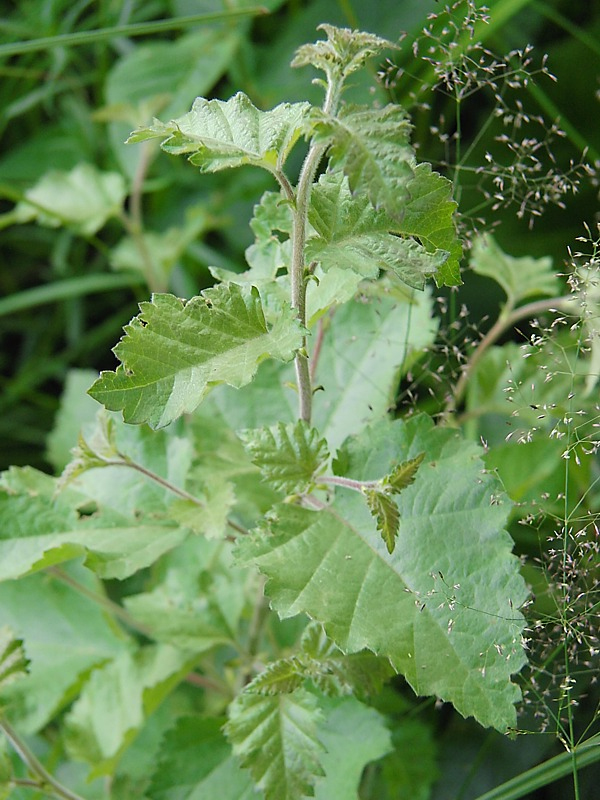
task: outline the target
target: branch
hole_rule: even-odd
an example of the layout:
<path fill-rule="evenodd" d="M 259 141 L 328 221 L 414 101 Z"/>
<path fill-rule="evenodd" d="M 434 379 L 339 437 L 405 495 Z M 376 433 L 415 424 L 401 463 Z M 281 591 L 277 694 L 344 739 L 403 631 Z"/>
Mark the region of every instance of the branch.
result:
<path fill-rule="evenodd" d="M 555 298 L 535 301 L 501 315 L 471 354 L 464 367 L 461 376 L 457 382 L 453 393 L 447 404 L 443 417 L 447 421 L 450 415 L 454 413 L 463 400 L 471 376 L 475 368 L 489 347 L 495 343 L 502 335 L 519 321 L 528 318 L 545 311 L 558 311 L 566 308 L 568 303 L 572 303 L 572 296 L 563 296 Z"/>
<path fill-rule="evenodd" d="M 45 791 L 45 787 L 49 787 L 54 795 L 62 800 L 85 800 L 81 796 L 76 794 L 65 787 L 52 776 L 32 752 L 4 717 L 0 715 L 0 727 L 15 751 L 31 772 L 40 779 L 36 787 L 41 791 Z"/>

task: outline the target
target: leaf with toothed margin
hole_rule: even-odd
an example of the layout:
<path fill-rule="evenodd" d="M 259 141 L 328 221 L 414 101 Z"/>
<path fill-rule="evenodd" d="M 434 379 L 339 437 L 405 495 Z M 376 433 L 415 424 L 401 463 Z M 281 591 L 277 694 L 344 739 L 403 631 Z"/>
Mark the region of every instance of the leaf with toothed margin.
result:
<path fill-rule="evenodd" d="M 165 426 L 183 414 L 193 411 L 214 385 L 226 383 L 238 388 L 251 381 L 260 363 L 267 358 L 276 358 L 283 361 L 291 360 L 302 342 L 302 329 L 290 307 L 282 308 L 279 317 L 269 329 L 266 322 L 259 293 L 253 286 L 248 292 L 235 284 L 223 284 L 204 291 L 201 295 L 186 302 L 168 294 L 154 295 L 152 301 L 140 304 L 141 312 L 125 329 L 126 334 L 113 350 L 122 363 L 115 372 L 103 372 L 88 393 L 110 410 L 122 410 L 125 421 L 131 423 L 148 423 L 153 429 Z"/>
<path fill-rule="evenodd" d="M 390 555 L 359 492 L 336 488 L 335 504 L 318 512 L 286 504 L 277 506 L 267 527 L 238 542 L 238 558 L 243 564 L 254 563 L 268 578 L 266 591 L 281 618 L 303 613 L 322 623 L 327 633 L 344 653 L 355 653 L 366 648 L 389 659 L 420 695 L 433 695 L 450 702 L 462 714 L 503 731 L 516 723 L 515 705 L 521 693 L 510 677 L 526 663 L 522 642 L 524 619 L 517 610 L 528 596 L 517 559 L 511 554 L 512 542 L 504 527 L 511 506 L 497 479 L 484 471 L 479 448 L 450 429 L 436 428 L 431 419 L 422 414 L 405 420 L 381 421 L 345 442 L 333 467 L 354 480 L 371 481 L 391 473 L 395 464 L 426 454 L 413 482 L 398 495 L 397 502 L 402 521 L 394 552 Z"/>
<path fill-rule="evenodd" d="M 195 100 L 190 112 L 165 124 L 156 119 L 151 126 L 135 130 L 128 139 L 128 143 L 142 142 L 154 138 L 162 138 L 161 148 L 172 154 L 186 154 L 192 164 L 199 167 L 204 172 L 214 172 L 247 164 L 261 167 L 275 173 L 280 172 L 287 157 L 302 132 L 305 118 L 310 107 L 308 103 L 283 103 L 268 111 L 262 111 L 255 107 L 245 93 L 239 92 L 227 101 L 210 100 L 200 97 Z"/>

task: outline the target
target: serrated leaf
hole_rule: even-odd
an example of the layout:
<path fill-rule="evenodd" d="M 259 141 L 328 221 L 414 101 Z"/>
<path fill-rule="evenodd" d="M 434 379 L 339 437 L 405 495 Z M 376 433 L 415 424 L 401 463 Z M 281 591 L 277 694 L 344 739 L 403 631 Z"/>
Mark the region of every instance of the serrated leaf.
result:
<path fill-rule="evenodd" d="M 39 224 L 50 227 L 68 226 L 83 236 L 91 236 L 104 226 L 108 219 L 119 215 L 126 195 L 125 181 L 119 173 L 101 172 L 91 164 L 79 164 L 69 172 L 53 170 L 42 177 L 35 186 L 25 192 L 25 197 L 10 214 L 12 223 L 23 223 L 35 220 Z"/>
<path fill-rule="evenodd" d="M 367 278 L 376 278 L 381 269 L 390 270 L 410 287 L 422 289 L 427 278 L 435 275 L 448 258 L 449 253 L 440 249 L 430 255 L 425 248 L 415 240 L 396 235 L 399 225 L 382 209 L 376 210 L 365 194 L 352 196 L 346 179 L 340 172 L 322 176 L 312 192 L 308 219 L 318 235 L 308 239 L 306 246 L 306 258 L 308 262 L 317 260 L 326 271 L 333 267 L 348 268 Z"/>
<path fill-rule="evenodd" d="M 508 304 L 512 306 L 532 297 L 541 295 L 546 296 L 558 295 L 561 291 L 561 284 L 554 270 L 551 257 L 535 258 L 528 256 L 517 258 L 507 255 L 498 245 L 492 236 L 488 234 L 476 240 L 471 252 L 470 267 L 478 274 L 491 278 L 501 286 L 507 295 Z"/>
<path fill-rule="evenodd" d="M 258 466 L 265 480 L 277 490 L 288 494 L 305 492 L 314 481 L 316 476 L 329 457 L 329 453 L 326 442 L 316 430 L 300 419 L 296 424 L 285 424 L 281 422 L 273 427 L 241 431 L 240 436 L 254 464 Z"/>
<path fill-rule="evenodd" d="M 433 254 L 439 250 L 448 252 L 449 256 L 435 277 L 437 285 L 455 286 L 461 284 L 460 273 L 460 262 L 462 255 L 462 246 L 457 234 L 455 219 L 457 205 L 453 198 L 453 185 L 451 181 L 434 171 L 429 163 L 420 163 L 414 167 L 414 174 L 407 186 L 409 198 L 404 209 L 404 215 L 399 226 L 400 233 L 418 238 L 428 252 Z"/>
<path fill-rule="evenodd" d="M 512 541 L 503 529 L 510 506 L 497 480 L 484 472 L 479 449 L 449 429 L 435 428 L 429 417 L 417 416 L 404 421 L 381 421 L 345 444 L 343 458 L 348 476 L 363 481 L 390 472 L 395 463 L 427 454 L 413 484 L 398 496 L 398 506 L 403 522 L 391 557 L 379 536 L 363 498 L 358 493 L 341 489 L 333 507 L 317 512 L 289 505 L 277 506 L 267 531 L 246 538 L 238 544 L 241 561 L 255 563 L 268 578 L 267 593 L 281 618 L 303 612 L 322 623 L 329 635 L 345 654 L 367 649 L 390 659 L 395 669 L 403 673 L 418 694 L 432 694 L 452 703 L 463 716 L 473 715 L 481 724 L 504 730 L 516 723 L 515 705 L 521 693 L 509 678 L 523 666 L 525 657 L 521 642 L 524 620 L 517 610 L 527 595 L 516 558 L 510 554 Z"/>
<path fill-rule="evenodd" d="M 131 423 L 147 422 L 153 428 L 163 427 L 178 417 L 195 409 L 214 385 L 226 383 L 239 388 L 251 380 L 260 362 L 269 357 L 289 361 L 301 345 L 302 330 L 291 308 L 283 309 L 278 320 L 268 329 L 258 291 L 243 292 L 236 284 L 216 286 L 187 302 L 167 294 L 154 295 L 152 301 L 140 304 L 141 312 L 125 329 L 126 334 L 113 350 L 122 363 L 115 372 L 103 372 L 88 393 L 111 410 L 122 410 L 125 421 Z"/>
<path fill-rule="evenodd" d="M 395 467 L 390 474 L 384 477 L 382 481 L 382 485 L 384 489 L 394 493 L 398 493 L 414 482 L 418 470 L 425 457 L 424 451 L 414 458 L 402 462 Z"/>
<path fill-rule="evenodd" d="M 65 744 L 72 757 L 87 761 L 92 767 L 90 778 L 111 773 L 124 749 L 130 744 L 145 720 L 164 698 L 187 673 L 193 665 L 190 655 L 166 645 L 144 647 L 135 654 L 125 653 L 106 665 L 94 671 L 66 718 L 65 725 Z"/>
<path fill-rule="evenodd" d="M 413 175 L 414 152 L 409 140 L 411 127 L 403 110 L 399 106 L 390 104 L 379 110 L 365 106 L 345 106 L 335 118 L 313 109 L 314 139 L 328 145 L 332 168 L 342 168 L 348 178 L 351 192 L 365 192 L 375 208 L 384 208 L 391 217 L 401 221 L 409 197 L 408 184 Z"/>
<path fill-rule="evenodd" d="M 300 136 L 309 107 L 308 103 L 283 103 L 266 112 L 258 110 L 246 95 L 240 92 L 227 101 L 196 99 L 190 112 L 165 124 L 156 119 L 152 126 L 138 129 L 129 136 L 128 143 L 139 142 L 154 138 L 163 138 L 161 145 L 166 152 L 174 154 L 187 154 L 190 162 L 205 172 L 214 172 L 247 164 L 259 166 L 272 172 L 279 172 L 292 148 Z"/>
<path fill-rule="evenodd" d="M 306 671 L 303 664 L 295 656 L 278 660 L 267 665 L 264 670 L 260 673 L 245 687 L 244 691 L 264 695 L 288 694 L 299 689 L 304 681 Z"/>
<path fill-rule="evenodd" d="M 265 800 L 291 800 L 314 795 L 314 784 L 316 777 L 324 773 L 320 764 L 323 748 L 317 736 L 317 724 L 321 717 L 315 696 L 301 689 L 291 694 L 280 694 L 273 697 L 243 693 L 236 698 L 229 708 L 229 720 L 225 728 L 225 732 L 241 764 L 249 770 L 258 788 L 264 791 Z"/>
<path fill-rule="evenodd" d="M 4 688 L 18 678 L 27 674 L 28 670 L 29 660 L 25 654 L 23 647 L 23 640 L 15 637 L 11 629 L 7 625 L 0 627 L 0 688 Z"/>
<path fill-rule="evenodd" d="M 362 773 L 367 763 L 388 754 L 392 748 L 391 739 L 386 720 L 379 712 L 360 703 L 354 697 L 339 699 L 322 698 L 320 704 L 325 714 L 325 718 L 318 726 L 319 737 L 327 750 L 322 757 L 322 761 L 325 777 L 317 779 L 315 787 L 315 800 L 358 800 L 358 790 Z"/>
<path fill-rule="evenodd" d="M 389 553 L 393 553 L 400 525 L 400 517 L 397 505 L 386 493 L 373 489 L 365 489 L 363 492 L 366 498 L 368 507 L 377 524 L 377 529 L 381 534 L 383 540 Z"/>
<path fill-rule="evenodd" d="M 193 716 L 179 717 L 172 729 L 168 731 L 161 745 L 160 759 L 146 795 L 151 800 L 211 800 L 215 798 L 222 800 L 259 800 L 260 796 L 256 792 L 247 772 L 242 770 L 231 752 L 231 747 L 222 733 L 224 719 Z"/>
<path fill-rule="evenodd" d="M 327 41 L 323 40 L 318 41 L 313 44 L 306 44 L 299 47 L 291 63 L 291 67 L 312 66 L 324 71 L 330 79 L 344 80 L 348 76 L 363 66 L 368 59 L 384 49 L 395 48 L 394 44 L 373 34 L 339 27 L 324 23 L 318 26 L 318 30 L 324 30 L 327 36 Z"/>

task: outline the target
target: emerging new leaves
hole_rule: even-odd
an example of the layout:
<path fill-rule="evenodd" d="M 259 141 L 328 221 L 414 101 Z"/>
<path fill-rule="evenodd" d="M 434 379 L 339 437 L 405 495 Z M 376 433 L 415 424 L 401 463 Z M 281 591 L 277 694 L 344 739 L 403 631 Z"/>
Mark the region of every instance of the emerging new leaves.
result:
<path fill-rule="evenodd" d="M 11 630 L 7 626 L 3 626 L 0 630 L 0 687 L 3 687 L 27 673 L 29 661 L 24 652 L 22 640 L 15 638 Z"/>

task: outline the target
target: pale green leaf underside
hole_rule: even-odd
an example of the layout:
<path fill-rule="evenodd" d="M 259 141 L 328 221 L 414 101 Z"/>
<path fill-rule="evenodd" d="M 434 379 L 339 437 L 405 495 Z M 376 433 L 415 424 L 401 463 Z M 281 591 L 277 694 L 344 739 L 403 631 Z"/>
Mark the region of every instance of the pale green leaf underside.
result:
<path fill-rule="evenodd" d="M 487 235 L 477 239 L 472 249 L 470 265 L 476 273 L 493 279 L 503 288 L 511 306 L 531 297 L 543 295 L 558 295 L 561 290 L 561 284 L 553 268 L 551 257 L 546 257 L 537 259 L 530 257 L 514 258 L 502 251 L 491 235 Z"/>
<path fill-rule="evenodd" d="M 438 250 L 430 254 L 416 239 L 403 237 L 395 233 L 403 226 L 394 220 L 382 209 L 376 210 L 365 194 L 352 196 L 347 181 L 340 172 L 322 176 L 312 193 L 308 219 L 318 235 L 307 240 L 306 257 L 307 262 L 317 260 L 325 270 L 333 267 L 348 268 L 367 278 L 376 278 L 381 269 L 390 270 L 409 286 L 422 289 L 427 278 L 435 275 L 449 257 L 449 251 Z"/>
<path fill-rule="evenodd" d="M 381 421 L 345 447 L 341 459 L 355 479 L 368 480 L 390 472 L 395 462 L 415 457 L 420 451 L 427 454 L 414 482 L 397 497 L 402 523 L 393 555 L 389 555 L 361 495 L 343 489 L 333 508 L 318 512 L 287 505 L 279 506 L 267 534 L 256 534 L 238 545 L 242 560 L 254 562 L 268 578 L 267 590 L 273 606 L 283 618 L 304 612 L 322 623 L 328 634 L 344 652 L 351 653 L 367 648 L 390 659 L 397 670 L 403 673 L 418 694 L 434 695 L 451 702 L 465 716 L 472 715 L 482 724 L 504 730 L 515 723 L 515 708 L 520 692 L 509 678 L 526 662 L 521 643 L 523 620 L 517 609 L 527 594 L 511 549 L 511 539 L 502 529 L 510 506 L 495 479 L 484 473 L 478 448 L 461 440 L 455 432 L 434 428 L 430 419 L 420 416 L 404 422 Z"/>
<path fill-rule="evenodd" d="M 409 194 L 407 185 L 413 174 L 414 152 L 409 140 L 410 125 L 404 112 L 398 105 L 388 105 L 380 109 L 355 106 L 347 106 L 335 117 L 325 115 L 320 112 L 314 111 L 315 139 L 328 144 L 331 163 L 334 168 L 341 167 L 348 177 L 351 190 L 365 192 L 376 209 L 382 207 L 394 218 L 402 219 Z"/>
<path fill-rule="evenodd" d="M 236 698 L 230 707 L 229 718 L 225 731 L 241 764 L 248 768 L 258 788 L 264 791 L 266 800 L 293 800 L 312 795 L 315 778 L 323 773 L 320 763 L 323 747 L 317 736 L 317 722 L 321 716 L 314 696 L 299 688 L 295 693 L 271 696 L 243 693 Z"/>
<path fill-rule="evenodd" d="M 125 329 L 126 334 L 116 346 L 114 352 L 122 363 L 115 372 L 103 372 L 88 393 L 111 410 L 122 410 L 125 422 L 136 423 L 146 422 L 153 428 L 163 427 L 181 415 L 194 410 L 214 385 L 226 383 L 238 388 L 250 382 L 260 362 L 270 357 L 289 361 L 301 344 L 301 329 L 290 308 L 282 309 L 278 319 L 269 330 L 266 323 L 259 294 L 256 288 L 244 293 L 236 284 L 216 286 L 187 302 L 166 294 L 154 295 L 152 301 L 140 304 L 141 312 Z"/>
<path fill-rule="evenodd" d="M 315 479 L 315 475 L 324 464 L 329 456 L 327 445 L 316 430 L 300 420 L 294 424 L 285 425 L 281 422 L 275 426 L 243 431 L 240 436 L 252 460 L 260 469 L 264 480 L 268 482 L 277 490 L 287 494 L 305 492 Z"/>
<path fill-rule="evenodd" d="M 34 571 L 82 556 L 86 557 L 86 563 L 102 577 L 122 579 L 151 564 L 163 554 L 182 542 L 190 532 L 184 528 L 176 527 L 168 521 L 138 519 L 110 510 L 90 516 L 81 516 L 74 507 L 52 497 L 57 485 L 54 480 L 33 470 L 22 470 L 23 487 L 0 489 L 0 581 L 15 579 Z M 30 487 L 26 484 L 36 475 L 41 478 Z"/>
<path fill-rule="evenodd" d="M 126 195 L 125 181 L 119 173 L 100 172 L 91 164 L 79 164 L 69 172 L 54 170 L 45 174 L 34 186 L 25 192 L 25 197 L 12 211 L 0 218 L 0 229 L 8 224 L 35 221 L 42 225 L 50 227 L 68 226 L 83 236 L 91 236 L 101 228 L 109 218 L 118 216 Z"/>
<path fill-rule="evenodd" d="M 261 111 L 254 106 L 246 95 L 240 92 L 227 101 L 196 99 L 190 112 L 165 124 L 155 119 L 153 126 L 134 131 L 128 139 L 130 143 L 143 141 L 153 138 L 163 138 L 162 149 L 173 154 L 187 154 L 191 162 L 206 173 L 248 164 L 259 166 L 273 172 L 281 170 L 287 156 L 299 137 L 309 108 L 309 103 L 283 103 L 268 111 Z"/>

